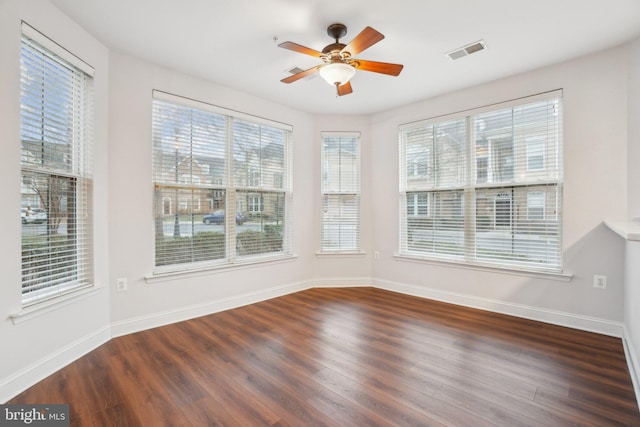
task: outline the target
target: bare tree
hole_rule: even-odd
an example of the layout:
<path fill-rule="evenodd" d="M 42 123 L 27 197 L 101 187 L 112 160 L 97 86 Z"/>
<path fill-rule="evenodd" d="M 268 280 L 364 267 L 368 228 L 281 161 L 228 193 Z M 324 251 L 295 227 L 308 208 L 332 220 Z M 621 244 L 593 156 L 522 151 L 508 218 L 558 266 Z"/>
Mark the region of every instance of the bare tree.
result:
<path fill-rule="evenodd" d="M 34 173 L 29 175 L 26 181 L 31 189 L 37 194 L 40 200 L 41 206 L 45 211 L 47 215 L 47 224 L 48 234 L 57 234 L 60 224 L 69 218 L 69 211 L 73 204 L 73 188 L 75 184 L 75 180 L 71 178 L 60 176 Z"/>

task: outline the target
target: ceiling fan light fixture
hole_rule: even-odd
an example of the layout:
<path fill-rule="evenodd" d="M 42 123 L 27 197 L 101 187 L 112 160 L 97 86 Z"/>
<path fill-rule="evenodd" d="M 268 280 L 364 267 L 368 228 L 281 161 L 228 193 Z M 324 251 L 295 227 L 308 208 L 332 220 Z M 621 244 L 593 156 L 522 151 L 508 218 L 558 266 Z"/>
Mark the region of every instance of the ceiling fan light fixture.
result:
<path fill-rule="evenodd" d="M 299 71 L 280 80 L 283 83 L 288 84 L 318 73 L 330 85 L 335 87 L 337 96 L 347 95 L 353 92 L 350 80 L 355 74 L 357 69 L 363 71 L 371 72 L 393 76 L 398 76 L 403 68 L 403 64 L 397 64 L 359 59 L 353 57 L 385 38 L 383 34 L 368 26 L 363 30 L 348 44 L 343 44 L 338 40 L 346 34 L 346 27 L 342 24 L 333 24 L 328 27 L 327 33 L 336 41 L 320 51 L 306 47 L 290 41 L 280 43 L 278 47 L 315 57 L 321 59 L 323 63 L 308 69 Z"/>
<path fill-rule="evenodd" d="M 321 76 L 329 85 L 333 86 L 338 85 L 340 86 L 348 82 L 354 75 L 356 71 L 354 67 L 350 65 L 343 63 L 331 63 L 323 66 L 318 70 Z"/>

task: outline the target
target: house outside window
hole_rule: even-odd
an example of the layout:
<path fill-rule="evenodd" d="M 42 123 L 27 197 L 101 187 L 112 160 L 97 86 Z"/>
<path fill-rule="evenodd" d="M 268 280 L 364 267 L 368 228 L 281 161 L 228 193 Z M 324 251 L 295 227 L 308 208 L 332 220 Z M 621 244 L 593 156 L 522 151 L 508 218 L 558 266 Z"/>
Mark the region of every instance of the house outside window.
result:
<path fill-rule="evenodd" d="M 22 280 L 22 304 L 27 306 L 93 285 L 92 201 L 93 93 L 93 69 L 32 27 L 23 22 L 21 48 L 21 125 L 20 136 L 21 150 Z"/>
<path fill-rule="evenodd" d="M 400 220 L 400 255 L 442 259 L 498 267 L 559 272 L 562 268 L 561 228 L 562 184 L 562 133 L 561 90 L 550 93 L 436 119 L 400 126 L 401 211 L 406 213 Z M 432 170 L 425 179 L 414 179 L 411 165 L 414 157 L 426 151 L 432 154 Z M 420 211 L 419 195 L 428 194 L 428 218 L 416 216 Z"/>

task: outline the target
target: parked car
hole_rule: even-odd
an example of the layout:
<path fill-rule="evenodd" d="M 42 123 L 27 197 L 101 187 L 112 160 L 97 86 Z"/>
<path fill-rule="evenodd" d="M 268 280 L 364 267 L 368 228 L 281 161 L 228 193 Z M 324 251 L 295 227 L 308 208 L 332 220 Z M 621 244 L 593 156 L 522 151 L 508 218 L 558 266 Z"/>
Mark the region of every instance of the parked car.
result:
<path fill-rule="evenodd" d="M 46 221 L 47 219 L 47 215 L 45 209 L 35 208 L 33 209 L 32 210 L 32 215 L 33 215 L 35 219 L 34 220 L 35 223 L 42 223 Z"/>
<path fill-rule="evenodd" d="M 203 224 L 223 224 L 225 220 L 225 210 L 218 210 L 212 213 L 204 215 L 203 220 Z M 236 224 L 241 225 L 247 221 L 246 215 L 245 217 L 241 212 L 236 212 Z"/>
<path fill-rule="evenodd" d="M 47 215 L 44 209 L 38 208 L 31 209 L 29 208 L 21 208 L 21 218 L 23 224 L 31 223 L 35 223 L 39 224 L 45 222 L 47 219 Z"/>

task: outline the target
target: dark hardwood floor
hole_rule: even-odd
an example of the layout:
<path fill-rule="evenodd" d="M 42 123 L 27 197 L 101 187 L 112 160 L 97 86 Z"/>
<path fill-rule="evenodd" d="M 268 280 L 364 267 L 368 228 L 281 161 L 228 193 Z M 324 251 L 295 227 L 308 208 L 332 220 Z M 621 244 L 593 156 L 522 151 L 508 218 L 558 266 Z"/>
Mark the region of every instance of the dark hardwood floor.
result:
<path fill-rule="evenodd" d="M 268 301 L 114 339 L 17 396 L 10 403 L 70 403 L 72 426 L 201 426 L 212 425 L 239 426 L 420 426 L 640 426 L 640 416 L 620 339 L 411 297 L 372 288 L 350 288 L 342 289 L 312 289 Z"/>

